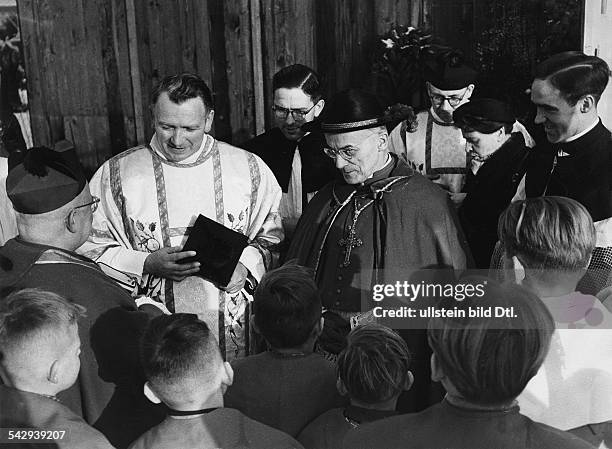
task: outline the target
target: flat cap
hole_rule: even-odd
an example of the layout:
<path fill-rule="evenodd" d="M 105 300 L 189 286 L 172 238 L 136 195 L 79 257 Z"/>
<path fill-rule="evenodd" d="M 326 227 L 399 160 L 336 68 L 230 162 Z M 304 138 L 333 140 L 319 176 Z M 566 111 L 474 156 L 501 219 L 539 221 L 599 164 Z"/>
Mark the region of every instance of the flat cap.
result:
<path fill-rule="evenodd" d="M 516 119 L 510 106 L 506 103 L 495 99 L 487 98 L 478 98 L 470 101 L 457 108 L 453 113 L 453 121 L 456 127 L 464 129 L 472 130 L 486 134 L 492 133 L 496 131 L 506 124 L 513 124 Z"/>

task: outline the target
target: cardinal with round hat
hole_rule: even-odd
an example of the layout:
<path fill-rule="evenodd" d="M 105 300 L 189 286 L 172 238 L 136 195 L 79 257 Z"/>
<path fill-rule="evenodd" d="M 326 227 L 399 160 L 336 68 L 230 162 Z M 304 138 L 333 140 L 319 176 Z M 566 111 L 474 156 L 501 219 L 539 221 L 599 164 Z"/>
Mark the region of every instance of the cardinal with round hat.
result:
<path fill-rule="evenodd" d="M 467 144 L 466 149 L 469 167 L 462 195 L 464 196 L 458 210 L 460 221 L 470 247 L 477 268 L 488 270 L 497 239 L 497 224 L 499 216 L 510 203 L 521 179 L 526 172 L 529 149 L 526 145 L 523 135 L 519 132 L 512 132 L 515 116 L 511 108 L 507 103 L 492 98 L 477 98 L 459 107 L 453 113 L 454 124 L 460 129 Z"/>
<path fill-rule="evenodd" d="M 389 138 L 385 124 L 395 119 L 384 111 L 377 98 L 372 94 L 358 90 L 346 90 L 335 95 L 324 110 L 318 123 L 328 143 L 325 152 L 333 160 L 343 179 L 331 182 L 321 189 L 308 205 L 298 224 L 287 258 L 314 269 L 316 282 L 321 292 L 325 313 L 325 326 L 319 341 L 320 348 L 331 357 L 343 348 L 350 328 L 373 318 L 372 290 L 376 285 L 391 284 L 408 279 L 410 272 L 426 268 L 465 269 L 469 259 L 464 238 L 460 230 L 453 206 L 445 192 L 409 167 L 402 159 L 388 150 Z M 415 386 L 409 393 L 410 410 L 422 408 L 432 400 L 429 377 L 429 355 L 423 329 L 414 329 L 404 334 L 415 359 Z"/>
<path fill-rule="evenodd" d="M 462 189 L 469 162 L 466 156 L 467 142 L 463 137 L 460 129 L 456 127 L 453 121 L 453 112 L 460 106 L 469 102 L 475 89 L 478 73 L 466 63 L 461 52 L 453 49 L 439 55 L 427 63 L 425 73 L 426 87 L 431 103 L 431 108 L 418 112 L 416 123 L 402 122 L 394 128 L 390 135 L 390 150 L 404 158 L 413 169 L 427 176 L 449 191 L 453 199 Z M 513 131 L 522 133 L 529 147 L 533 147 L 535 143 L 523 125 L 516 120 L 513 125 Z"/>
<path fill-rule="evenodd" d="M 58 394 L 56 399 L 103 433 L 115 447 L 125 447 L 140 434 L 163 418 L 163 412 L 150 405 L 140 393 L 144 379 L 138 356 L 139 338 L 150 318 L 148 313 L 138 310 L 135 301 L 91 260 L 76 253 L 76 249 L 89 237 L 93 214 L 99 200 L 90 193 L 88 182 L 72 146 L 62 146 L 58 152 L 42 146 L 10 154 L 6 190 L 15 212 L 18 234 L 0 248 L 0 302 L 11 291 L 26 288 L 37 288 L 58 294 L 86 308 L 86 316 L 79 319 L 79 334 L 82 345 L 80 354 L 81 366 L 76 384 Z M 161 314 L 160 309 L 149 304 L 148 311 L 154 315 Z M 3 377 L 2 381 L 10 386 L 12 379 Z M 143 298 L 140 303 L 154 303 Z"/>

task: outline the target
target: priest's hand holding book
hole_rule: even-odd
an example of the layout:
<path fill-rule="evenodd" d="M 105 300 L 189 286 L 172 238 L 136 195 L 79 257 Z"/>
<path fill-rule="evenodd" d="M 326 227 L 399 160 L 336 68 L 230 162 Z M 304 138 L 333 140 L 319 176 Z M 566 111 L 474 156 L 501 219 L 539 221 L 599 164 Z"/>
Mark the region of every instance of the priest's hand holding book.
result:
<path fill-rule="evenodd" d="M 182 246 L 174 246 L 176 247 L 162 248 L 149 254 L 145 260 L 143 273 L 150 274 L 175 281 L 181 281 L 189 276 L 197 274 L 200 270 L 200 262 L 194 261 L 186 262 L 182 261 L 183 259 L 196 257 L 196 251 L 182 251 Z"/>

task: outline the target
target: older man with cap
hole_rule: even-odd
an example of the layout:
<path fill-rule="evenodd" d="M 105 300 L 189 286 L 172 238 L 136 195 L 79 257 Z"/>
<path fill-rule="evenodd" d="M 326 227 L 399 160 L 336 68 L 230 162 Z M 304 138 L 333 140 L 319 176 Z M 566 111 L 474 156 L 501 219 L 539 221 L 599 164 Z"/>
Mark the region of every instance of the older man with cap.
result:
<path fill-rule="evenodd" d="M 88 313 L 79 322 L 79 333 L 81 341 L 81 367 L 77 382 L 57 396 L 64 404 L 104 433 L 116 447 L 125 447 L 142 432 L 163 418 L 163 413 L 150 406 L 140 393 L 144 379 L 138 356 L 138 341 L 149 319 L 149 314 L 137 310 L 134 300 L 92 261 L 73 252 L 87 239 L 90 232 L 93 213 L 100 199 L 91 195 L 86 178 L 80 166 L 74 148 L 60 152 L 42 147 L 10 155 L 6 185 L 9 198 L 15 211 L 18 235 L 0 248 L 0 285 L 2 296 L 11 290 L 23 288 L 39 288 L 59 294 L 85 307 Z M 153 308 L 154 302 L 143 298 L 138 303 L 152 303 L 148 307 L 160 314 L 159 309 Z"/>
<path fill-rule="evenodd" d="M 350 328 L 365 319 L 363 314 L 371 307 L 371 294 L 374 284 L 392 284 L 409 276 L 410 272 L 424 268 L 465 268 L 467 263 L 466 246 L 448 195 L 425 178 L 415 172 L 396 155 L 388 152 L 388 136 L 385 124 L 391 121 L 374 95 L 358 90 L 348 90 L 335 95 L 321 115 L 320 126 L 327 142 L 326 154 L 334 160 L 343 177 L 343 181 L 335 181 L 322 188 L 309 204 L 299 223 L 287 259 L 297 258 L 298 263 L 313 268 L 326 312 L 324 330 L 319 342 L 326 352 L 338 353 L 345 344 L 345 338 Z M 426 345 L 418 331 L 408 343 L 415 355 L 416 378 L 428 386 L 428 355 L 422 352 Z M 424 395 L 413 404 L 425 405 L 429 391 L 427 387 L 420 389 L 417 384 L 416 393 Z M 370 297 L 370 301 L 362 304 L 362 299 Z"/>
<path fill-rule="evenodd" d="M 477 77 L 477 72 L 466 64 L 460 52 L 453 50 L 440 55 L 428 65 L 425 74 L 427 80 L 426 87 L 431 103 L 430 108 L 417 114 L 416 126 L 403 121 L 390 133 L 390 150 L 404 158 L 413 169 L 433 179 L 451 193 L 461 193 L 468 166 L 466 155 L 467 143 L 453 121 L 453 111 L 470 100 L 474 90 Z M 515 122 L 513 131 L 520 131 L 524 136 L 528 146 L 533 147 L 534 142 L 524 127 L 519 122 Z"/>
<path fill-rule="evenodd" d="M 462 193 L 454 195 L 464 197 L 459 207 L 459 217 L 473 256 L 477 268 L 488 269 L 497 238 L 497 223 L 499 216 L 509 204 L 526 169 L 526 163 L 529 151 L 521 132 L 512 132 L 515 117 L 509 105 L 498 100 L 482 98 L 473 100 L 457 108 L 453 114 L 454 123 L 461 131 L 468 144 L 466 148 L 470 165 Z"/>
<path fill-rule="evenodd" d="M 248 312 L 244 286 L 253 286 L 274 263 L 278 255 L 276 247 L 284 237 L 278 209 L 282 192 L 272 172 L 258 156 L 215 139 L 210 134 L 214 116 L 212 92 L 198 75 L 185 73 L 166 77 L 156 86 L 152 96 L 152 109 L 155 133 L 149 144 L 127 150 L 104 163 L 92 178 L 92 192 L 101 198 L 100 207 L 94 215 L 91 237 L 79 251 L 134 280 L 139 291 L 165 304 L 171 312 L 195 313 L 208 324 L 218 338 L 223 353 L 229 358 L 244 356 L 247 342 Z M 217 229 L 230 228 L 237 240 L 247 240 L 248 244 L 240 248 L 235 262 L 225 250 L 206 254 L 206 246 L 199 252 L 182 250 L 200 214 L 204 223 L 216 222 Z M 217 267 L 226 265 L 224 260 L 231 260 L 228 279 L 216 272 Z"/>

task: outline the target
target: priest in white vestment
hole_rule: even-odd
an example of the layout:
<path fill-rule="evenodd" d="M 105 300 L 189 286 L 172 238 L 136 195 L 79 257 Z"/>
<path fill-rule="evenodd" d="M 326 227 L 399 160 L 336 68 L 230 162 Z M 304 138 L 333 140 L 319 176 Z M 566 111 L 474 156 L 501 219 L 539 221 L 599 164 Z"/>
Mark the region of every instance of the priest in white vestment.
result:
<path fill-rule="evenodd" d="M 97 262 L 108 273 L 136 294 L 144 294 L 164 303 L 171 312 L 195 313 L 208 324 L 218 338 L 222 350 L 229 359 L 243 355 L 248 342 L 247 286 L 253 286 L 276 261 L 275 247 L 284 239 L 278 210 L 282 192 L 273 174 L 258 156 L 214 139 L 209 133 L 214 115 L 211 92 L 197 75 L 183 74 L 164 78 L 152 96 L 155 133 L 149 144 L 130 149 L 105 162 L 95 174 L 90 183 L 92 194 L 101 198 L 100 206 L 94 216 L 91 236 L 79 251 Z M 181 250 L 199 213 L 249 237 L 249 243 L 242 253 L 228 286 L 219 286 L 197 275 L 200 268 L 199 262 L 183 263 L 182 259 L 194 256 L 195 252 Z"/>
<path fill-rule="evenodd" d="M 452 51 L 440 56 L 426 73 L 427 82 L 426 86 L 432 104 L 429 109 L 418 113 L 416 124 L 403 121 L 393 129 L 389 137 L 389 150 L 406 160 L 413 169 L 425 175 L 448 190 L 454 201 L 459 202 L 462 197 L 456 194 L 462 191 L 467 172 L 468 162 L 467 153 L 470 148 L 460 129 L 454 126 L 452 115 L 454 110 L 469 101 L 475 87 L 477 72 L 465 64 L 460 52 Z M 528 147 L 532 148 L 536 144 L 523 125 L 516 121 L 511 132 L 521 132 Z"/>

